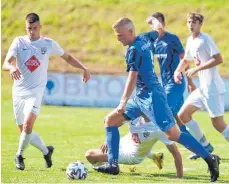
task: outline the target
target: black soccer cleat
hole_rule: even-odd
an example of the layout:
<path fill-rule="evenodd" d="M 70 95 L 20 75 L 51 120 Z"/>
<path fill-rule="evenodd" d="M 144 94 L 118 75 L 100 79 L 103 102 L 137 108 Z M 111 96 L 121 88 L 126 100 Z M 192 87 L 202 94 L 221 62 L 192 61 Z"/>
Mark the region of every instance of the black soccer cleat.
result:
<path fill-rule="evenodd" d="M 220 157 L 219 157 L 216 155 L 212 155 L 213 162 L 210 164 L 208 164 L 209 169 L 211 177 L 211 180 L 209 181 L 213 182 L 217 181 L 217 180 L 219 176 L 219 171 Z"/>
<path fill-rule="evenodd" d="M 26 159 L 22 157 L 22 155 L 17 156 L 17 154 L 15 158 L 16 168 L 19 170 L 24 170 L 25 168 L 24 159 Z"/>
<path fill-rule="evenodd" d="M 120 170 L 118 165 L 116 165 L 107 163 L 105 164 L 97 167 L 93 167 L 93 169 L 99 172 L 110 174 L 116 175 L 119 174 Z"/>
<path fill-rule="evenodd" d="M 49 150 L 48 154 L 44 155 L 44 158 L 46 162 L 46 168 L 51 168 L 52 164 L 52 159 L 51 159 L 54 149 L 54 147 L 52 146 L 47 146 L 48 152 Z"/>

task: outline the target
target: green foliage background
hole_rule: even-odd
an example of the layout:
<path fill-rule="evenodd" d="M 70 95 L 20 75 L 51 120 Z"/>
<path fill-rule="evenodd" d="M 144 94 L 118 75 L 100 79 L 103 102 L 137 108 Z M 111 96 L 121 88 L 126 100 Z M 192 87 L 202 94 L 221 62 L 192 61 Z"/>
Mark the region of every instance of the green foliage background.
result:
<path fill-rule="evenodd" d="M 124 61 L 123 57 L 126 49 L 118 42 L 111 28 L 112 23 L 122 16 L 126 16 L 133 20 L 135 24 L 137 33 L 149 31 L 149 28 L 145 21 L 148 15 L 155 11 L 159 11 L 165 14 L 166 20 L 166 29 L 178 35 L 184 45 L 189 34 L 186 25 L 186 16 L 188 12 L 197 11 L 201 13 L 205 16 L 203 31 L 208 33 L 212 36 L 220 50 L 224 59 L 224 63 L 220 65 L 220 73 L 229 74 L 229 45 L 228 47 L 229 39 L 228 35 L 229 21 L 227 17 L 229 10 L 229 0 L 47 0 L 2 0 L 2 61 L 4 58 L 8 48 L 14 37 L 25 34 L 24 25 L 24 20 L 27 13 L 34 12 L 39 13 L 42 25 L 42 34 L 50 37 L 56 40 L 63 47 L 75 56 L 79 58 L 89 66 L 93 72 L 124 72 Z M 76 71 L 57 57 L 53 57 L 50 63 L 50 70 L 67 71 Z"/>

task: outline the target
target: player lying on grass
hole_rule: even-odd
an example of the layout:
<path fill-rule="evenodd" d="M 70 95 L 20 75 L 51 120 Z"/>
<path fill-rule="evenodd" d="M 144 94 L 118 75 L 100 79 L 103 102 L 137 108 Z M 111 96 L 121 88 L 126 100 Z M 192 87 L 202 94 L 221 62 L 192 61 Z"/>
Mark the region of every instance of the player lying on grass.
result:
<path fill-rule="evenodd" d="M 146 118 L 139 117 L 135 120 L 128 123 L 129 127 L 129 133 L 121 138 L 120 142 L 119 155 L 119 164 L 132 165 L 140 164 L 147 157 L 153 160 L 161 170 L 163 165 L 163 153 L 152 153 L 151 149 L 158 140 L 162 141 L 166 145 L 168 149 L 171 153 L 173 155 L 176 167 L 177 173 L 177 177 L 181 178 L 183 175 L 182 157 L 175 143 L 167 138 L 164 132 L 162 132 L 158 126 Z M 100 149 L 91 149 L 86 152 L 85 156 L 88 161 L 92 164 L 102 163 L 108 161 L 107 150 L 107 146 L 105 142 Z"/>

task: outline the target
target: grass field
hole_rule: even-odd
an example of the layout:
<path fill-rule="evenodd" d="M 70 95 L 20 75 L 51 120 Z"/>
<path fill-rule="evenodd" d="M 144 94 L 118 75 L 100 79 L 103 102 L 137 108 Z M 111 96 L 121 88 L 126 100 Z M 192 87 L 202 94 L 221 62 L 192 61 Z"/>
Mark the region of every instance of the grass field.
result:
<path fill-rule="evenodd" d="M 2 183 L 76 183 L 76 181 L 69 181 L 65 175 L 65 170 L 68 164 L 73 161 L 78 160 L 84 161 L 89 168 L 88 178 L 83 183 L 209 183 L 209 174 L 205 162 L 201 160 L 191 161 L 186 159 L 191 153 L 179 145 L 179 147 L 182 154 L 184 166 L 184 179 L 176 179 L 175 169 L 172 157 L 162 143 L 157 143 L 154 150 L 165 153 L 165 165 L 163 170 L 158 170 L 156 166 L 151 161 L 146 159 L 142 164 L 138 165 L 136 173 L 131 173 L 128 166 L 121 166 L 121 172 L 119 176 L 104 175 L 96 172 L 91 168 L 89 163 L 85 160 L 84 155 L 87 149 L 99 147 L 101 143 L 105 140 L 105 132 L 103 128 L 103 117 L 112 109 L 107 109 L 66 107 L 42 106 L 41 113 L 35 124 L 35 131 L 38 132 L 47 145 L 55 145 L 55 151 L 53 157 L 54 165 L 52 169 L 44 169 L 44 161 L 41 154 L 38 150 L 31 146 L 25 151 L 25 161 L 26 167 L 25 171 L 19 171 L 15 169 L 14 158 L 17 148 L 19 137 L 19 133 L 15 124 L 12 109 L 11 92 L 10 94 L 11 83 L 4 73 L 2 80 L 2 141 L 2 166 L 1 164 Z M 217 183 L 229 183 L 229 161 L 228 142 L 214 130 L 206 112 L 200 112 L 195 115 L 195 119 L 199 121 L 208 139 L 215 147 L 215 153 L 219 155 L 222 159 L 220 166 L 220 177 Z M 120 129 L 123 136 L 127 131 L 127 124 Z M 229 123 L 229 113 L 225 113 L 225 120 Z"/>

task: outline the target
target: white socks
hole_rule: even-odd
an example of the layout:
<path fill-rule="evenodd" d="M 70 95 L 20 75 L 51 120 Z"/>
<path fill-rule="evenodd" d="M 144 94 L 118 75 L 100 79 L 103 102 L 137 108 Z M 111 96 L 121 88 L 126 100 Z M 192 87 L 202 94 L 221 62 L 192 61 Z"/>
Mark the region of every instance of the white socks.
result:
<path fill-rule="evenodd" d="M 42 151 L 43 155 L 44 155 L 48 154 L 48 150 L 46 146 L 37 133 L 33 131 L 31 134 L 31 139 L 30 144 Z"/>
<path fill-rule="evenodd" d="M 206 147 L 209 143 L 206 139 L 198 124 L 195 120 L 190 120 L 189 122 L 185 123 L 185 125 L 188 129 L 188 130 L 197 141 L 200 142 L 203 147 Z"/>
<path fill-rule="evenodd" d="M 222 135 L 227 139 L 225 140 L 229 141 L 229 126 L 228 126 L 223 130 Z"/>
<path fill-rule="evenodd" d="M 30 143 L 31 137 L 31 132 L 30 134 L 26 134 L 23 130 L 20 136 L 19 144 L 17 153 L 16 154 L 17 156 L 22 155 L 24 150 L 28 145 Z"/>
<path fill-rule="evenodd" d="M 22 155 L 24 150 L 29 144 L 29 143 L 40 150 L 41 150 L 44 155 L 48 154 L 48 150 L 46 146 L 43 141 L 42 141 L 37 133 L 33 131 L 32 133 L 28 134 L 26 134 L 23 130 L 20 136 L 20 138 L 18 150 L 16 154 L 17 156 Z"/>

